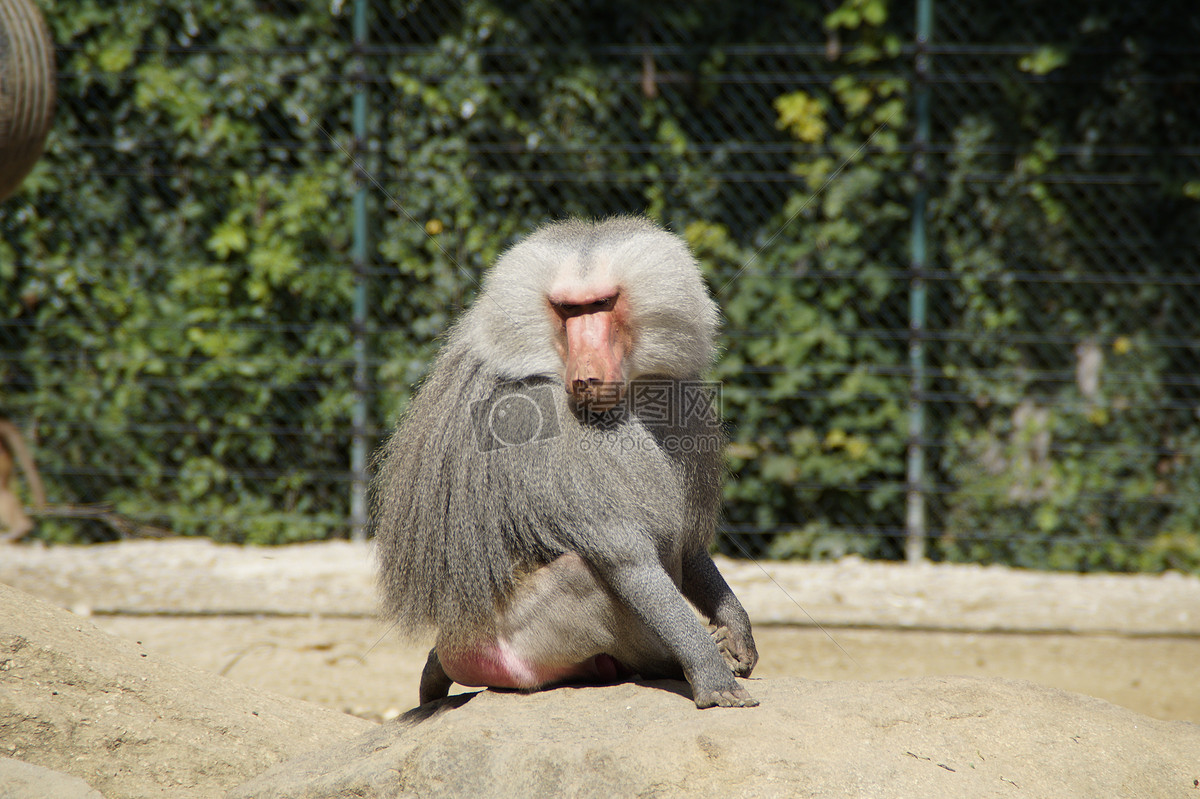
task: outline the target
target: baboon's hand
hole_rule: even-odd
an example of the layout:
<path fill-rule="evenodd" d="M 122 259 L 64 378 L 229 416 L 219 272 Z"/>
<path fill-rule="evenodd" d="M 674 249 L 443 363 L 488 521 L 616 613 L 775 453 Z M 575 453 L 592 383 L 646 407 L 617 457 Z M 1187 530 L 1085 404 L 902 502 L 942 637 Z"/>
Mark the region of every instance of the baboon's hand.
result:
<path fill-rule="evenodd" d="M 750 695 L 749 692 L 739 686 L 713 690 L 705 690 L 698 688 L 693 689 L 694 698 L 696 706 L 701 709 L 717 706 L 722 707 L 754 707 L 759 705 L 759 701 Z"/>
<path fill-rule="evenodd" d="M 713 638 L 726 664 L 735 675 L 745 677 L 750 675 L 758 660 L 758 654 L 752 638 L 738 634 L 726 625 L 708 625 Z"/>

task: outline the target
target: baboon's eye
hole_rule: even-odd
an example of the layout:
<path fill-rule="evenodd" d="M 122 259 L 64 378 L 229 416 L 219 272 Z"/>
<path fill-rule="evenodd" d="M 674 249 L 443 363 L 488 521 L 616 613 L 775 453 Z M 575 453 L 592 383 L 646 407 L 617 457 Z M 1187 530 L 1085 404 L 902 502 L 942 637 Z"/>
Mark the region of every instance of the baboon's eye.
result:
<path fill-rule="evenodd" d="M 557 314 L 564 319 L 591 313 L 613 311 L 617 301 L 617 295 L 615 294 L 583 303 L 556 302 L 552 304 Z"/>

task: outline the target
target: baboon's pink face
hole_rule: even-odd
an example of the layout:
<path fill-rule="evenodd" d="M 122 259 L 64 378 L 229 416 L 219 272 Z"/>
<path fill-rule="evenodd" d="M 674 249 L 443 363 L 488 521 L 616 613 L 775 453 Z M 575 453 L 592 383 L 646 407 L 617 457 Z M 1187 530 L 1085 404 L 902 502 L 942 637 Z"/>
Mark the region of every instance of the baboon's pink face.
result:
<path fill-rule="evenodd" d="M 565 387 L 576 406 L 597 412 L 608 411 L 620 401 L 625 390 L 624 360 L 632 343 L 628 306 L 617 286 L 562 288 L 548 296 L 549 308 L 556 328 L 555 345 L 565 365 Z"/>

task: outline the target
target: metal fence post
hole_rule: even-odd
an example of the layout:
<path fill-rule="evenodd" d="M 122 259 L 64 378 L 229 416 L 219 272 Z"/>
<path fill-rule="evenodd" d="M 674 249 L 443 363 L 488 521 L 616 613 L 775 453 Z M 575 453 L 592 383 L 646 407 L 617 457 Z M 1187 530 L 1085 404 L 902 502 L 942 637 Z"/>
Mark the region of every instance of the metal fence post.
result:
<path fill-rule="evenodd" d="M 929 58 L 928 50 L 932 24 L 932 0 L 918 0 L 915 57 L 915 130 L 912 165 L 916 186 L 913 203 L 911 237 L 909 355 L 911 372 L 909 404 L 909 430 L 907 458 L 906 559 L 911 565 L 925 558 L 926 537 L 925 454 L 924 450 L 925 422 L 924 392 L 926 383 L 924 337 L 927 297 L 925 281 L 927 252 L 926 219 L 928 193 L 927 174 L 927 152 L 930 134 L 930 93 L 928 80 Z"/>
<path fill-rule="evenodd" d="M 358 166 L 357 184 L 353 200 L 353 231 L 352 256 L 355 286 L 353 303 L 354 405 L 352 417 L 351 468 L 352 473 L 351 520 L 351 539 L 362 542 L 366 536 L 366 475 L 367 443 L 366 439 L 368 382 L 367 343 L 368 236 L 367 221 L 367 178 Z M 356 0 L 354 13 L 355 87 L 353 98 L 353 126 L 355 163 L 361 165 L 367 134 L 364 48 L 367 34 L 367 0 Z"/>

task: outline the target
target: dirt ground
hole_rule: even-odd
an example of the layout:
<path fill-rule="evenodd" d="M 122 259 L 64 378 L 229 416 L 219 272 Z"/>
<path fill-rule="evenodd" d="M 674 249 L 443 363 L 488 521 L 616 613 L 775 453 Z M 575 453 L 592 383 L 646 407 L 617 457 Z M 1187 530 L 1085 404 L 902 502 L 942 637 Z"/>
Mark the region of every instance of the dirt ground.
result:
<path fill-rule="evenodd" d="M 956 565 L 907 566 L 851 560 L 821 564 L 718 561 L 752 618 L 761 659 L 754 677 L 794 676 L 820 680 L 874 680 L 950 674 L 1019 678 L 1099 697 L 1160 719 L 1200 720 L 1200 579 L 1173 574 L 1154 576 L 1048 574 Z M 148 650 L 262 688 L 376 720 L 393 717 L 415 705 L 417 682 L 428 642 L 402 643 L 375 618 L 370 547 L 340 541 L 274 549 L 233 547 L 183 539 L 158 542 L 142 541 L 82 548 L 0 547 L 0 581 L 92 618 L 102 629 L 140 643 Z"/>

